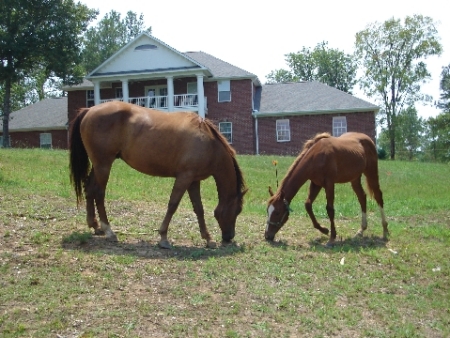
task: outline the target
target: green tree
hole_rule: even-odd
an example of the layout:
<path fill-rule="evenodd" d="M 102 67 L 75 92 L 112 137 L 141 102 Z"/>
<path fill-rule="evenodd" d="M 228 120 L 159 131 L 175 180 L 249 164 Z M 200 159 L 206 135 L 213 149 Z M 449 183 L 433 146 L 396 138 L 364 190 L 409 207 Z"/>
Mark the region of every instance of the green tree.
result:
<path fill-rule="evenodd" d="M 442 68 L 440 86 L 441 93 L 439 102 L 438 103 L 438 107 L 443 110 L 444 113 L 450 113 L 450 63 L 449 65 Z"/>
<path fill-rule="evenodd" d="M 312 50 L 309 48 L 303 47 L 301 51 L 285 55 L 285 59 L 290 69 L 290 70 L 281 69 L 272 71 L 266 77 L 268 83 L 272 83 L 292 81 L 320 81 L 350 94 L 356 82 L 356 75 L 357 65 L 353 56 L 336 49 L 329 48 L 327 42 L 321 42 Z"/>
<path fill-rule="evenodd" d="M 435 117 L 431 117 L 428 119 L 426 124 L 428 128 L 427 131 L 427 141 L 426 147 L 427 151 L 431 154 L 431 159 L 435 161 L 448 162 L 450 161 L 450 112 L 444 112 Z"/>
<path fill-rule="evenodd" d="M 151 27 L 145 29 L 144 22 L 144 18 L 142 12 L 138 18 L 136 13 L 129 11 L 124 19 L 122 19 L 120 13 L 113 10 L 102 18 L 95 27 L 89 28 L 85 35 L 83 55 L 83 65 L 87 73 L 92 71 L 116 52 L 127 43 L 138 35 L 143 32 L 151 33 Z"/>
<path fill-rule="evenodd" d="M 425 126 L 425 122 L 422 118 L 418 116 L 416 108 L 413 105 L 403 110 L 396 116 L 397 128 L 396 127 L 395 141 L 397 146 L 398 158 L 406 160 L 412 160 L 419 157 L 421 153 L 424 140 Z M 378 147 L 385 150 L 390 148 L 390 141 L 389 132 L 386 128 L 382 128 L 381 132 L 377 140 Z"/>
<path fill-rule="evenodd" d="M 418 117 L 417 111 L 414 106 L 410 106 L 400 112 L 397 117 L 396 139 L 396 143 L 398 146 L 398 150 L 400 154 L 399 158 L 404 159 L 411 160 L 417 157 L 417 156 L 421 150 L 423 135 L 425 130 L 424 126 L 425 122 L 422 118 Z"/>
<path fill-rule="evenodd" d="M 88 23 L 98 14 L 81 3 L 75 4 L 73 0 L 0 0 L 0 52 L 0 84 L 3 91 L 3 147 L 9 147 L 9 117 L 11 110 L 11 90 L 14 85 L 27 78 L 36 67 L 43 69 L 47 74 L 59 77 L 69 84 L 78 83 L 82 78 L 81 68 L 78 66 L 81 60 L 80 50 L 82 33 L 86 31 Z"/>
<path fill-rule="evenodd" d="M 442 47 L 439 41 L 434 23 L 431 18 L 420 15 L 415 15 L 411 17 L 406 17 L 403 23 L 393 18 L 382 23 L 372 23 L 364 30 L 357 33 L 355 42 L 356 54 L 364 69 L 364 75 L 360 81 L 361 86 L 368 97 L 373 97 L 381 103 L 382 110 L 385 114 L 384 118 L 389 136 L 391 159 L 395 159 L 396 150 L 395 145 L 397 121 L 397 116 L 406 106 L 413 106 L 415 102 L 431 100 L 431 98 L 420 91 L 421 84 L 430 79 L 430 74 L 423 60 L 430 55 L 441 55 Z"/>

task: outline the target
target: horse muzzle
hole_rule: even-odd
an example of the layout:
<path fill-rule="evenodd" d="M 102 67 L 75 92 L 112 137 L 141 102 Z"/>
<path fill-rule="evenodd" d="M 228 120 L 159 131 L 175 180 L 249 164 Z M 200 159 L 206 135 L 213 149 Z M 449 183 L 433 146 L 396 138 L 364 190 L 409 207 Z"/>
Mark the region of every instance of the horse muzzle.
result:
<path fill-rule="evenodd" d="M 275 236 L 274 234 L 270 234 L 267 232 L 265 232 L 265 236 L 264 234 L 266 240 L 271 241 L 273 241 L 275 237 Z"/>
<path fill-rule="evenodd" d="M 225 242 L 230 242 L 235 236 L 235 231 L 228 231 L 230 232 L 222 233 L 222 240 Z"/>

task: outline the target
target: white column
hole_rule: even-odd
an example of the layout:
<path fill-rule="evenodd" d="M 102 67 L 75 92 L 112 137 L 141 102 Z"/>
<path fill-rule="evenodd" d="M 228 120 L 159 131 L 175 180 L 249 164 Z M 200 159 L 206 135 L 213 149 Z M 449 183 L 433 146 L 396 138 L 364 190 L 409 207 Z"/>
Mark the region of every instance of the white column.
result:
<path fill-rule="evenodd" d="M 197 75 L 197 85 L 198 105 L 198 113 L 200 117 L 205 118 L 205 103 L 204 92 L 203 79 L 203 75 Z"/>
<path fill-rule="evenodd" d="M 94 84 L 94 105 L 96 105 L 100 104 L 100 99 L 101 101 L 100 94 L 100 83 L 99 81 L 95 81 Z"/>
<path fill-rule="evenodd" d="M 167 79 L 168 98 L 168 112 L 173 112 L 174 110 L 174 89 L 173 76 L 168 76 Z"/>
<path fill-rule="evenodd" d="M 128 79 L 123 79 L 122 82 L 122 88 L 123 102 L 129 102 L 129 94 Z"/>

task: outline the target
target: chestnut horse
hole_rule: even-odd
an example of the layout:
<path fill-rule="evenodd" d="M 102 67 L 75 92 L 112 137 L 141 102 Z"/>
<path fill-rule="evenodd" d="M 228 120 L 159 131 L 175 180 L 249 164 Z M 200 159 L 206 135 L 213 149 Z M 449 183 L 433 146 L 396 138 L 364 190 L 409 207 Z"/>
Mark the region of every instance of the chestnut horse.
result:
<path fill-rule="evenodd" d="M 289 218 L 290 209 L 289 204 L 296 194 L 306 181 L 310 179 L 309 193 L 305 203 L 305 207 L 314 227 L 324 234 L 329 234 L 329 229 L 320 226 L 313 212 L 312 205 L 322 188 L 325 189 L 327 202 L 326 209 L 331 225 L 331 232 L 328 245 L 332 245 L 336 238 L 334 202 L 334 189 L 335 183 L 342 183 L 351 182 L 352 187 L 358 198 L 362 212 L 361 229 L 357 232 L 361 236 L 367 227 L 366 204 L 366 195 L 361 183 L 362 174 L 366 175 L 366 182 L 370 194 L 376 201 L 380 209 L 383 229 L 383 236 L 386 240 L 388 233 L 387 223 L 383 208 L 383 200 L 378 177 L 378 159 L 375 145 L 371 138 L 362 133 L 350 132 L 337 137 L 333 137 L 327 133 L 318 134 L 312 139 L 306 142 L 302 151 L 291 166 L 275 194 L 269 189 L 271 197 L 268 202 L 267 211 L 268 215 L 265 236 L 266 240 L 273 240 L 276 234 Z"/>
<path fill-rule="evenodd" d="M 117 241 L 117 237 L 111 229 L 104 205 L 105 191 L 113 162 L 116 158 L 120 158 L 133 168 L 142 173 L 154 176 L 175 178 L 166 213 L 159 230 L 160 237 L 159 246 L 163 248 L 171 248 L 167 237 L 168 227 L 182 197 L 187 190 L 198 220 L 201 235 L 209 247 L 216 246 L 206 227 L 200 192 L 200 181 L 211 176 L 215 179 L 219 201 L 214 214 L 222 232 L 222 241 L 229 242 L 234 238 L 236 220 L 243 208 L 243 197 L 247 189 L 233 149 L 211 121 L 200 118 L 197 114 L 188 112 L 166 113 L 117 101 L 104 103 L 90 108 L 83 108 L 73 122 L 70 139 L 70 162 L 71 180 L 79 203 L 82 198 L 82 185 L 84 185 L 88 226 L 94 228 L 95 234 L 105 234 L 107 239 Z M 97 208 L 100 226 L 96 219 L 94 201 Z"/>

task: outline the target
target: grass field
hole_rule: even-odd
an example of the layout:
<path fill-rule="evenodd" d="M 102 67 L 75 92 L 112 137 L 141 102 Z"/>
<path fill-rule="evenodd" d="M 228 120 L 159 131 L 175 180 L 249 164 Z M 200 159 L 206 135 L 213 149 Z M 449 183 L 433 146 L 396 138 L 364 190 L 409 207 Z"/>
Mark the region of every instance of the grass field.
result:
<path fill-rule="evenodd" d="M 277 160 L 278 182 L 282 179 L 294 158 L 269 156 L 237 156 L 249 188 L 242 213 L 238 218 L 235 241 L 230 245 L 207 250 L 202 239 L 188 197 L 184 197 L 169 227 L 169 238 L 173 244 L 173 250 L 159 250 L 157 231 L 164 215 L 173 180 L 144 176 L 119 161 L 115 163 L 109 182 L 106 201 L 112 227 L 119 237 L 119 243 L 111 243 L 91 234 L 85 222 L 85 208 L 77 209 L 75 196 L 69 183 L 68 153 L 64 151 L 0 149 L 0 337 L 345 337 L 450 337 L 450 165 L 393 161 L 380 161 L 380 178 L 391 235 L 388 242 L 383 241 L 379 214 L 375 201 L 368 202 L 369 226 L 364 238 L 352 238 L 359 227 L 360 216 L 359 205 L 349 185 L 337 185 L 335 202 L 338 243 L 332 250 L 324 246 L 328 239 L 313 228 L 304 208 L 307 186 L 302 187 L 291 205 L 294 212 L 273 243 L 266 242 L 263 237 L 269 186 L 276 187 L 277 181 L 272 160 Z M 214 181 L 208 178 L 201 186 L 208 227 L 214 238 L 220 243 L 220 231 L 212 213 L 218 201 Z M 329 227 L 323 191 L 313 206 L 321 224 Z"/>

